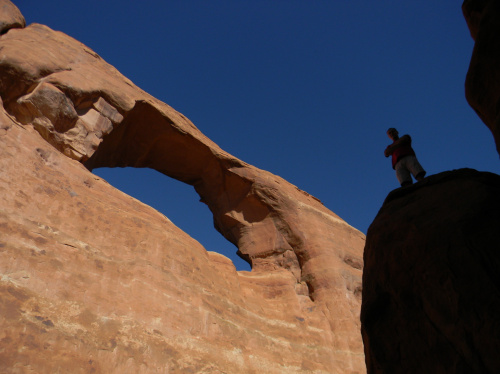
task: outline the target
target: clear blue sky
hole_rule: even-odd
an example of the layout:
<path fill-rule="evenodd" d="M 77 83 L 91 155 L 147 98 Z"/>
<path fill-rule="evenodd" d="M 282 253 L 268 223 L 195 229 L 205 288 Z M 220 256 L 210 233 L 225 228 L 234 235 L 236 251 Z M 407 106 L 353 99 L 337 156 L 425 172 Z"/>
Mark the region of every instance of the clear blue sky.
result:
<path fill-rule="evenodd" d="M 88 0 L 81 2 L 62 0 L 14 0 L 29 24 L 37 22 L 66 33 L 89 46 L 141 88 L 184 114 L 205 134 L 225 150 L 250 164 L 278 175 L 318 198 L 351 225 L 365 233 L 388 193 L 399 186 L 389 162 L 382 154 L 389 141 L 385 132 L 388 127 L 395 127 L 403 134 L 410 133 L 419 159 L 429 174 L 466 167 L 499 174 L 499 161 L 491 134 L 467 104 L 464 95 L 464 81 L 473 46 L 461 9 L 461 1 L 451 0 L 390 1 L 386 0 L 155 0 Z M 232 258 L 238 269 L 249 269 L 235 254 L 236 248 L 213 229 L 211 214 L 190 187 L 153 171 L 128 169 L 96 169 L 96 173 L 121 190 L 158 209 L 207 248 Z"/>

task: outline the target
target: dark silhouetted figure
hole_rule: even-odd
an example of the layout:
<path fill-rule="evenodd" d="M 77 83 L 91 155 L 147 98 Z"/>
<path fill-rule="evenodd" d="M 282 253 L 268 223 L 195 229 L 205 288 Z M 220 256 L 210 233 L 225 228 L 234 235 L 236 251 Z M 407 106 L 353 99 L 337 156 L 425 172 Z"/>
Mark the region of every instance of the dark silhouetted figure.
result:
<path fill-rule="evenodd" d="M 392 166 L 396 173 L 397 178 L 402 187 L 413 184 L 411 173 L 418 182 L 424 179 L 426 172 L 420 164 L 412 147 L 411 146 L 411 137 L 408 135 L 404 135 L 400 138 L 398 131 L 394 128 L 389 128 L 386 133 L 393 142 L 393 143 L 386 148 L 384 152 L 385 157 L 392 156 Z"/>

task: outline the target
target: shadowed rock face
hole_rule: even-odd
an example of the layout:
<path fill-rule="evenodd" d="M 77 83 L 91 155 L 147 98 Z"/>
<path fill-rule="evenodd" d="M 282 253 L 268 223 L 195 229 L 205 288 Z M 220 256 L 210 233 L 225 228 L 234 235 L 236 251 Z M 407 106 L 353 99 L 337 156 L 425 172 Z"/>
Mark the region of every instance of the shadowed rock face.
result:
<path fill-rule="evenodd" d="M 227 153 L 202 134 L 185 116 L 144 92 L 87 47 L 64 34 L 37 23 L 24 28 L 10 28 L 0 39 L 0 95 L 3 103 L 0 113 L 0 187 L 2 202 L 0 206 L 0 309 L 0 371 L 14 371 L 25 366 L 39 372 L 67 371 L 142 373 L 169 370 L 173 372 L 292 373 L 344 373 L 365 372 L 359 321 L 363 235 L 322 205 L 320 201 L 275 175 L 253 167 Z M 252 272 L 236 272 L 229 258 L 210 253 L 157 212 L 113 188 L 88 170 L 101 167 L 148 167 L 193 186 L 213 213 L 216 228 L 238 248 L 238 253 L 252 264 Z M 5 0 L 0 3 L 14 10 L 0 15 L 5 21 L 18 17 L 14 5 Z"/>
<path fill-rule="evenodd" d="M 364 257 L 365 264 L 363 278 L 362 330 L 368 373 L 500 373 L 500 327 L 498 320 L 500 309 L 500 230 L 500 176 L 467 169 L 462 169 L 432 176 L 410 187 L 391 192 L 368 231 Z"/>
<path fill-rule="evenodd" d="M 364 255 L 364 264 L 361 319 L 367 369 L 369 373 L 500 373 L 500 327 L 498 319 L 500 312 L 500 230 L 500 176 L 467 169 L 461 169 L 432 176 L 410 187 L 398 189 L 390 193 L 368 231 Z M 465 83 L 467 101 L 492 132 L 500 155 L 500 2 L 493 0 L 466 0 L 461 7 L 475 45 Z"/>
<path fill-rule="evenodd" d="M 465 83 L 466 98 L 470 105 L 491 131 L 495 140 L 498 153 L 500 154 L 500 21 L 500 3 L 495 0 L 464 0 L 462 10 L 475 43 Z"/>

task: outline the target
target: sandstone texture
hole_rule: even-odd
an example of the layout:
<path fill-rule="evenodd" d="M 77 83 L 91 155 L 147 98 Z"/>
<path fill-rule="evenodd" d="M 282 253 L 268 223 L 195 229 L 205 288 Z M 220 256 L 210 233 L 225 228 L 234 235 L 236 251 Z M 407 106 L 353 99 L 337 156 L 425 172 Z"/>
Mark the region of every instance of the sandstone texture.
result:
<path fill-rule="evenodd" d="M 475 43 L 465 83 L 466 98 L 470 105 L 491 131 L 495 141 L 498 153 L 500 154 L 500 21 L 500 3 L 495 0 L 464 0 L 462 10 Z"/>
<path fill-rule="evenodd" d="M 368 373 L 500 373 L 500 327 L 499 321 L 500 309 L 500 217 L 500 176 L 490 173 L 482 173 L 469 169 L 461 169 L 432 176 L 413 186 L 396 190 L 390 193 L 368 231 L 364 256 L 365 264 L 363 278 L 362 330 Z"/>
<path fill-rule="evenodd" d="M 89 48 L 66 35 L 37 23 L 23 28 L 9 28 L 0 38 L 0 331 L 0 372 L 10 373 L 332 373 L 362 373 L 366 371 L 359 322 L 364 235 L 326 208 L 320 201 L 277 176 L 254 167 L 223 151 L 180 113 L 135 86 Z M 89 171 L 97 167 L 148 167 L 193 186 L 213 214 L 216 229 L 238 247 L 238 253 L 252 265 L 252 272 L 237 272 L 229 258 L 207 251 L 160 213 L 117 190 Z M 1 22 L 8 23 L 17 13 L 7 0 L 9 12 L 0 14 Z"/>
<path fill-rule="evenodd" d="M 0 35 L 5 33 L 9 30 L 13 28 L 23 28 L 26 24 L 25 20 L 23 16 L 19 10 L 13 3 L 8 0 L 0 0 Z"/>

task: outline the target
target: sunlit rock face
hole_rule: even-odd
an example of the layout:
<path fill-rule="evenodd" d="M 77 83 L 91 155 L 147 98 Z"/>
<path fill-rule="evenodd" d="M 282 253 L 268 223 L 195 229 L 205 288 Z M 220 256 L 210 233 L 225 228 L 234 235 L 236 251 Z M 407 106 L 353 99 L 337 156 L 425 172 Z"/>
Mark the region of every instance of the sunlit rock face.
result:
<path fill-rule="evenodd" d="M 495 0 L 464 0 L 462 10 L 475 43 L 465 83 L 466 98 L 471 106 L 491 131 L 495 140 L 498 153 L 500 154 L 500 21 L 500 3 Z"/>
<path fill-rule="evenodd" d="M 431 176 L 410 187 L 396 190 L 390 193 L 368 231 L 364 256 L 365 264 L 363 277 L 362 330 L 368 373 L 500 373 L 500 326 L 499 322 L 500 304 L 500 205 L 500 176 L 490 173 L 481 173 L 468 168 Z"/>
<path fill-rule="evenodd" d="M 13 3 L 8 0 L 0 0 L 0 35 L 5 33 L 9 30 L 15 28 L 23 28 L 26 24 L 25 20 L 23 16 L 19 10 Z"/>
<path fill-rule="evenodd" d="M 35 23 L 24 28 L 10 28 L 0 38 L 0 176 L 0 371 L 131 373 L 171 372 L 216 373 L 361 373 L 366 371 L 360 332 L 361 277 L 364 235 L 322 205 L 320 201 L 275 175 L 256 168 L 228 154 L 201 133 L 185 116 L 141 90 L 87 47 L 64 34 Z M 207 251 L 160 213 L 110 186 L 88 170 L 105 166 L 149 167 L 193 186 L 213 213 L 216 228 L 238 248 L 238 253 L 252 264 L 252 272 L 237 272 L 229 259 Z M 1 19 L 11 19 L 17 8 L 3 0 L 14 11 L 0 14 Z"/>

